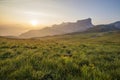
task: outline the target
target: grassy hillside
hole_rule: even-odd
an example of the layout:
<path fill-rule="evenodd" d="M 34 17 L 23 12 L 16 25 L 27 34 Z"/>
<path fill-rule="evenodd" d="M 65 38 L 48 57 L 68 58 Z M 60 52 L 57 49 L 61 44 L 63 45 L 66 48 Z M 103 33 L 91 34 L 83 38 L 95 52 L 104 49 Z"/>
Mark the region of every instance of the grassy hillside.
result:
<path fill-rule="evenodd" d="M 49 37 L 29 39 L 12 39 L 0 37 L 0 80 L 120 80 L 120 32 L 110 32 L 104 33 L 106 32 L 102 33 L 89 33 L 71 34 L 60 36 Z"/>

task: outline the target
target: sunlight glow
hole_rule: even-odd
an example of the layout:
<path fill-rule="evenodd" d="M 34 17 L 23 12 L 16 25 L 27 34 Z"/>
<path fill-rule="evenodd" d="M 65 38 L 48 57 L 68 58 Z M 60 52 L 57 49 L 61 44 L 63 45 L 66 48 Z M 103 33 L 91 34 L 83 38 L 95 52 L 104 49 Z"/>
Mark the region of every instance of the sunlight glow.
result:
<path fill-rule="evenodd" d="M 38 21 L 37 20 L 33 20 L 32 19 L 31 24 L 34 26 L 38 25 Z"/>

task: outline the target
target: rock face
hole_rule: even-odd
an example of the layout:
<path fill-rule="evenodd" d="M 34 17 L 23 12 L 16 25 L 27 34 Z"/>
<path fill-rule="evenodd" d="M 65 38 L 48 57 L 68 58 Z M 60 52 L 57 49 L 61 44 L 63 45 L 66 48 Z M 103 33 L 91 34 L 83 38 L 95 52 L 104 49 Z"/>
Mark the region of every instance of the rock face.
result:
<path fill-rule="evenodd" d="M 89 28 L 93 27 L 93 24 L 91 22 L 91 18 L 87 18 L 89 19 L 79 20 L 76 22 L 70 22 L 64 23 L 57 25 L 53 25 L 52 27 L 48 27 L 38 30 L 31 30 L 27 32 L 20 35 L 21 38 L 25 38 L 40 37 L 49 36 L 58 35 L 70 33 L 77 32 L 82 32 L 88 29 Z"/>
<path fill-rule="evenodd" d="M 110 24 L 112 26 L 116 28 L 116 29 L 120 29 L 120 21 L 117 21 L 117 22 Z"/>
<path fill-rule="evenodd" d="M 93 27 L 88 29 L 88 30 L 85 31 L 88 32 L 105 32 L 112 31 L 116 31 L 120 30 L 120 21 L 115 22 L 110 24 L 102 25 L 97 25 Z"/>

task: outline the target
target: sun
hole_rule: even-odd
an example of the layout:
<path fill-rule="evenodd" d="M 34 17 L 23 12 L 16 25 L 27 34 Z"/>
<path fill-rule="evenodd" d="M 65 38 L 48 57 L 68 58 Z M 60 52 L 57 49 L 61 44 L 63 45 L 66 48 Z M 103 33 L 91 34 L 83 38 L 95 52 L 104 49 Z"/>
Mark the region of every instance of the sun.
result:
<path fill-rule="evenodd" d="M 31 23 L 31 25 L 35 26 L 38 25 L 38 21 L 36 20 L 32 20 Z"/>

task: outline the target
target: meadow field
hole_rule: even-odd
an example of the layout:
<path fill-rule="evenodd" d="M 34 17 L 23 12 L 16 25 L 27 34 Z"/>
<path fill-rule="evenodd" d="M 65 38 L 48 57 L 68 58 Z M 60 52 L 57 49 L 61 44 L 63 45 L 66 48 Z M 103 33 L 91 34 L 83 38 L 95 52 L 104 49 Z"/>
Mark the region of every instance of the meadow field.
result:
<path fill-rule="evenodd" d="M 11 38 L 0 37 L 0 80 L 120 80 L 120 32 L 106 32 L 102 33 L 79 33 L 64 35 L 49 37 L 38 38 L 24 39 L 15 39 Z"/>

